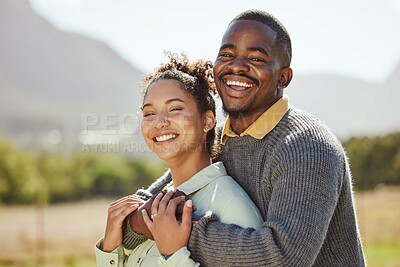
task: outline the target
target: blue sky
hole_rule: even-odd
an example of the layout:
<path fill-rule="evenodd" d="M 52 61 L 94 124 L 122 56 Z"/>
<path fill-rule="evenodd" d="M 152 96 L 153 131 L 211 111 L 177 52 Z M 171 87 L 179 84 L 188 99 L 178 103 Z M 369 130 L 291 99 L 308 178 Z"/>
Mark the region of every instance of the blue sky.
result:
<path fill-rule="evenodd" d="M 214 61 L 223 34 L 229 21 L 241 11 L 252 8 L 263 9 L 271 13 L 281 20 L 291 34 L 293 49 L 293 58 L 292 67 L 296 74 L 329 73 L 351 77 L 372 82 L 383 82 L 400 62 L 400 0 L 340 0 L 330 1 L 324 0 L 316 1 L 308 0 L 298 1 L 294 0 L 226 1 L 177 1 L 89 0 L 30 0 L 34 10 L 60 29 L 83 34 L 105 42 L 130 63 L 143 71 L 150 71 L 164 59 L 163 50 L 169 50 L 177 52 L 185 51 L 191 59 L 206 58 Z"/>

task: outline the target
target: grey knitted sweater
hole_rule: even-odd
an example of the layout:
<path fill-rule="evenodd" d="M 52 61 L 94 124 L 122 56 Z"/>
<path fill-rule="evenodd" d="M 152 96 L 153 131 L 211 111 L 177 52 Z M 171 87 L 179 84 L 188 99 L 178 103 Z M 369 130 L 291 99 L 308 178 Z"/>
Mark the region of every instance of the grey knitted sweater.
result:
<path fill-rule="evenodd" d="M 261 140 L 249 136 L 229 138 L 224 146 L 220 157 L 229 173 L 246 191 L 260 210 L 265 222 L 259 231 L 250 228 L 244 229 L 234 225 L 221 224 L 214 215 L 201 218 L 193 227 L 188 246 L 192 258 L 203 266 L 343 266 L 366 266 L 355 214 L 350 169 L 345 153 L 340 143 L 323 123 L 311 115 L 291 107 L 276 127 Z M 131 248 L 141 243 L 145 238 L 132 232 L 127 220 L 124 229 L 124 246 Z M 138 193 L 149 196 L 161 190 L 170 178 L 166 175 L 153 184 L 149 189 Z"/>

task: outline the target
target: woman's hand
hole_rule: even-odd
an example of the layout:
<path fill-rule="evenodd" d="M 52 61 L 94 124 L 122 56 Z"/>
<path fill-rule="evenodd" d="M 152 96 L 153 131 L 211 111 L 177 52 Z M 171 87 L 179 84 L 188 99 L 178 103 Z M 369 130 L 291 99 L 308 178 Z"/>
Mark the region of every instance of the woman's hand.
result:
<path fill-rule="evenodd" d="M 187 246 L 192 226 L 192 201 L 188 199 L 185 203 L 182 216 L 182 223 L 176 219 L 176 212 L 177 206 L 185 200 L 185 196 L 181 196 L 171 199 L 173 192 L 169 192 L 164 195 L 160 193 L 154 200 L 151 209 L 151 219 L 145 210 L 142 211 L 144 221 L 149 229 L 152 233 L 158 249 L 161 255 L 171 255 L 181 248 Z"/>
<path fill-rule="evenodd" d="M 108 209 L 108 214 L 106 227 L 104 239 L 103 244 L 103 252 L 111 252 L 121 244 L 123 239 L 122 228 L 124 219 L 141 205 L 145 202 L 135 195 L 130 195 L 111 203 Z"/>

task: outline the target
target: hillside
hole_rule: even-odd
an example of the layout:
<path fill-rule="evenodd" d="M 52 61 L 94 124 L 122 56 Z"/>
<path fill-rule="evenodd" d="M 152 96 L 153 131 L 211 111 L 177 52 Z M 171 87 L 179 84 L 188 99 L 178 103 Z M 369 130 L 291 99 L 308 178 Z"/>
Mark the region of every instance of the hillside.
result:
<path fill-rule="evenodd" d="M 332 131 L 342 138 L 347 138 L 353 135 L 378 135 L 400 130 L 400 122 L 398 101 L 400 97 L 400 64 L 384 83 L 369 83 L 349 78 L 330 75 L 311 75 L 295 76 L 291 84 L 286 91 L 290 98 L 291 104 L 297 107 L 308 111 L 315 114 L 329 125 Z"/>
<path fill-rule="evenodd" d="M 46 146 L 48 133 L 54 130 L 60 131 L 64 145 L 77 145 L 79 136 L 88 114 L 99 118 L 109 116 L 116 121 L 125 114 L 136 111 L 138 101 L 137 84 L 143 74 L 120 57 L 105 44 L 96 40 L 83 36 L 58 30 L 33 12 L 27 1 L 23 0 L 6 0 L 0 2 L 0 70 L 0 133 L 13 138 L 19 144 L 24 147 Z M 95 125 L 94 129 L 101 129 L 105 126 Z M 99 119 L 103 124 L 107 121 Z"/>

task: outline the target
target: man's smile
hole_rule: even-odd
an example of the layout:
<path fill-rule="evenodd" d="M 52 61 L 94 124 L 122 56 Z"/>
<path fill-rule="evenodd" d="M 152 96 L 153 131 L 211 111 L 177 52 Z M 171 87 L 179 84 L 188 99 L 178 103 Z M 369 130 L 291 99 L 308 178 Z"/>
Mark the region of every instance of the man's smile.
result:
<path fill-rule="evenodd" d="M 254 85 L 249 83 L 236 81 L 230 80 L 226 80 L 225 82 L 228 86 L 233 87 L 233 86 L 236 87 L 250 88 Z"/>

